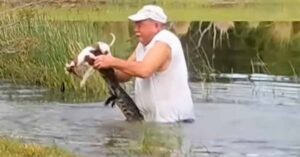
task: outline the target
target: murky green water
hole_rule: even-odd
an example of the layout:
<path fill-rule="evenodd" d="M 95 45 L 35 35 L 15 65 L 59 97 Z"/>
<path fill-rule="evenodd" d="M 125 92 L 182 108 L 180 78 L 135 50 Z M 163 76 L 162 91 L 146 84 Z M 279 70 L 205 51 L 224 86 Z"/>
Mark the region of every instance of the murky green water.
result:
<path fill-rule="evenodd" d="M 6 82 L 0 82 L 0 135 L 19 137 L 26 140 L 48 145 L 55 144 L 82 156 L 94 157 L 103 156 L 165 156 L 214 157 L 300 157 L 300 105 L 300 84 L 293 83 L 292 78 L 266 75 L 245 75 L 233 74 L 219 76 L 219 78 L 228 79 L 231 83 L 190 83 L 195 104 L 196 120 L 193 124 L 167 124 L 141 123 L 130 123 L 126 122 L 117 108 L 105 108 L 102 102 L 97 103 L 71 104 L 44 100 L 46 90 L 32 87 L 14 86 Z"/>

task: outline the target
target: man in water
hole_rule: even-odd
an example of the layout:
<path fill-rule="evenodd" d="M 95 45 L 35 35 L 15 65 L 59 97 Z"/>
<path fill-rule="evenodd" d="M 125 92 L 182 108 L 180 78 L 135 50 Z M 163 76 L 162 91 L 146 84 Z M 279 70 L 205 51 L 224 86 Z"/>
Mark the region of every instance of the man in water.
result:
<path fill-rule="evenodd" d="M 125 60 L 108 55 L 102 55 L 97 57 L 94 66 L 96 68 L 114 68 L 117 76 L 120 81 L 128 81 L 130 78 L 135 77 L 135 101 L 146 121 L 152 121 L 165 123 L 178 122 L 191 122 L 195 119 L 192 99 L 190 89 L 188 85 L 188 74 L 182 46 L 180 41 L 176 35 L 166 29 L 167 17 L 162 8 L 155 5 L 146 5 L 135 14 L 128 17 L 134 24 L 134 28 L 135 34 L 139 41 L 134 51 L 129 58 Z"/>

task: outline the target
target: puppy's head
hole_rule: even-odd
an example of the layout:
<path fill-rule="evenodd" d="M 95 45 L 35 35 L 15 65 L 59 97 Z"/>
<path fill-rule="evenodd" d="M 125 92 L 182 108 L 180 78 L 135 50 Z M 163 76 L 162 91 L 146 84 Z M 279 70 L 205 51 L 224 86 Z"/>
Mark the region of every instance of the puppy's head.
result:
<path fill-rule="evenodd" d="M 91 53 L 95 56 L 102 55 L 106 55 L 111 53 L 110 48 L 110 47 L 107 43 L 103 42 L 97 42 L 97 43 L 93 45 L 93 48 L 95 49 L 91 50 Z"/>
<path fill-rule="evenodd" d="M 71 62 L 67 63 L 66 62 L 65 68 L 65 72 L 68 74 L 74 74 L 74 75 L 79 77 L 80 78 L 82 77 L 81 74 L 79 74 L 77 69 L 82 69 L 78 67 L 82 67 L 80 66 L 84 65 L 84 57 L 90 53 L 89 51 L 93 50 L 93 48 L 89 46 L 89 47 L 84 48 Z"/>
<path fill-rule="evenodd" d="M 80 52 L 78 56 L 73 59 L 69 64 L 66 64 L 65 69 L 65 70 L 67 73 L 71 73 L 79 77 L 81 77 L 79 73 L 77 72 L 76 68 L 81 66 L 85 64 L 86 65 L 90 65 L 91 67 L 94 63 L 95 57 L 101 55 L 109 55 L 111 54 L 110 47 L 107 43 L 103 42 L 97 42 L 97 43 L 91 46 L 89 46 L 85 48 Z"/>
<path fill-rule="evenodd" d="M 88 55 L 85 55 L 84 60 L 84 61 L 90 65 L 93 65 L 94 63 L 95 57 L 101 55 L 109 55 L 111 54 L 110 47 L 107 43 L 101 42 L 99 42 L 92 46 L 94 49 L 89 52 L 92 54 Z"/>

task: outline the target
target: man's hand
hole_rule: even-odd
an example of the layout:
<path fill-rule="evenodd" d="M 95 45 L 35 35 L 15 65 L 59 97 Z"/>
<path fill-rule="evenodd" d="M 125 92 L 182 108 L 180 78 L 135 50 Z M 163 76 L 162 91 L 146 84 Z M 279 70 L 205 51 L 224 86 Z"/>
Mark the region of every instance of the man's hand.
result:
<path fill-rule="evenodd" d="M 94 64 L 94 68 L 98 69 L 103 68 L 111 68 L 116 59 L 117 58 L 112 57 L 114 56 L 108 55 L 100 55 L 96 57 L 95 60 Z"/>

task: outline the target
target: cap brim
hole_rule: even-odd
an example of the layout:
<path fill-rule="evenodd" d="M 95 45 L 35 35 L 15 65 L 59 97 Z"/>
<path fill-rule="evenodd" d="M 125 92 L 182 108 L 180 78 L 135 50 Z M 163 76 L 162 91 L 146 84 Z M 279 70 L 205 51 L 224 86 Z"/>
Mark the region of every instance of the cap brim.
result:
<path fill-rule="evenodd" d="M 129 19 L 132 21 L 140 21 L 145 20 L 148 18 L 144 16 L 139 14 L 133 14 L 135 15 L 128 16 L 128 20 Z"/>

